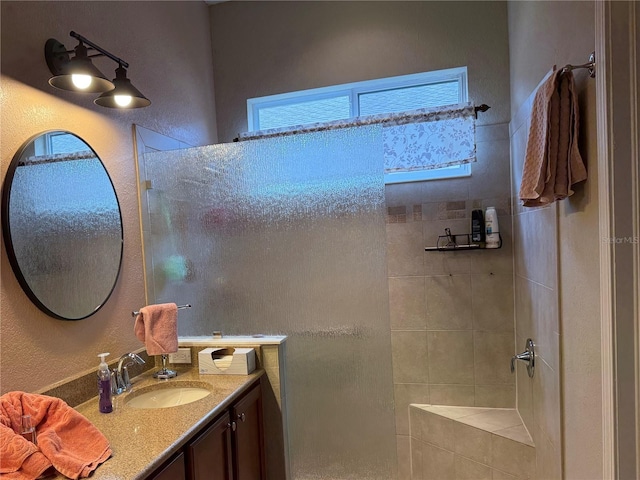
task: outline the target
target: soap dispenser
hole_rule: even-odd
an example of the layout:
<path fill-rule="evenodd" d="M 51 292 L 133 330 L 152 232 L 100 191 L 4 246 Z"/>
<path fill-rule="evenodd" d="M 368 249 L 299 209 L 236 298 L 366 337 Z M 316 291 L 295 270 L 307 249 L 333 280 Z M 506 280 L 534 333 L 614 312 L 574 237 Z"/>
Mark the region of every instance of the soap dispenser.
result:
<path fill-rule="evenodd" d="M 97 356 L 101 359 L 98 371 L 98 384 L 99 406 L 99 411 L 102 413 L 109 413 L 113 411 L 112 400 L 111 377 L 111 373 L 105 360 L 109 353 L 102 353 Z"/>

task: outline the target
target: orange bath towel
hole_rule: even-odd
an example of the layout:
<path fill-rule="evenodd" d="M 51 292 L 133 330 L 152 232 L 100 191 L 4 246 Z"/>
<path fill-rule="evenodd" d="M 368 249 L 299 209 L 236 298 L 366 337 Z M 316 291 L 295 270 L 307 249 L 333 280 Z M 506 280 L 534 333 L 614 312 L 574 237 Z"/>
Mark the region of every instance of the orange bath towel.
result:
<path fill-rule="evenodd" d="M 59 398 L 16 391 L 5 394 L 0 397 L 0 478 L 5 479 L 33 480 L 51 468 L 72 479 L 86 478 L 102 463 L 108 459 L 112 453 L 108 440 L 104 436 L 90 421 Z M 30 415 L 37 432 L 37 446 L 20 435 L 22 415 Z"/>
<path fill-rule="evenodd" d="M 177 352 L 178 348 L 177 323 L 177 305 L 174 303 L 167 303 L 147 306 L 140 309 L 140 313 L 136 317 L 134 327 L 134 333 L 139 340 L 145 343 L 146 348 L 148 355 L 157 355 Z"/>

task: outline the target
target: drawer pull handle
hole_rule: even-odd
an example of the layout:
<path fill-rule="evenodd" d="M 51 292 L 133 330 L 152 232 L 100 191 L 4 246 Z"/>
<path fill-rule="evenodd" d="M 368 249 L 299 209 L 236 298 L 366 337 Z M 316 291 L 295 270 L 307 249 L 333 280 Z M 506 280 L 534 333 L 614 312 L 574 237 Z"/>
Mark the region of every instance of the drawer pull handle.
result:
<path fill-rule="evenodd" d="M 247 421 L 246 420 L 246 418 L 245 413 L 240 413 L 242 414 L 238 414 L 237 418 L 243 422 Z"/>
<path fill-rule="evenodd" d="M 235 432 L 237 428 L 237 425 L 235 421 L 227 424 L 227 428 L 231 428 L 232 431 Z"/>

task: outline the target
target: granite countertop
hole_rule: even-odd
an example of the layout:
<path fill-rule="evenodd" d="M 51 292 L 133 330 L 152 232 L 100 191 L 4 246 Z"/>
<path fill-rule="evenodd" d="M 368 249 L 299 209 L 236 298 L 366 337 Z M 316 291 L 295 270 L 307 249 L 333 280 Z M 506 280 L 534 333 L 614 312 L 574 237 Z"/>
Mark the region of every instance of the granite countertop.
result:
<path fill-rule="evenodd" d="M 265 373 L 261 369 L 247 375 L 199 375 L 197 368 L 190 367 L 176 368 L 179 376 L 168 380 L 156 380 L 152 376 L 154 369 L 145 372 L 132 380 L 133 387 L 131 392 L 114 397 L 114 412 L 107 414 L 99 413 L 97 396 L 74 408 L 86 417 L 104 434 L 110 443 L 113 454 L 106 462 L 99 466 L 91 477 L 94 480 L 131 480 L 144 479 L 186 443 L 193 434 L 212 420 L 227 407 L 258 378 Z M 139 409 L 126 405 L 127 397 L 136 395 L 136 391 L 150 386 L 183 381 L 183 386 L 205 386 L 211 389 L 212 393 L 201 399 L 185 405 L 155 409 Z M 59 474 L 50 478 L 55 480 L 67 478 Z"/>

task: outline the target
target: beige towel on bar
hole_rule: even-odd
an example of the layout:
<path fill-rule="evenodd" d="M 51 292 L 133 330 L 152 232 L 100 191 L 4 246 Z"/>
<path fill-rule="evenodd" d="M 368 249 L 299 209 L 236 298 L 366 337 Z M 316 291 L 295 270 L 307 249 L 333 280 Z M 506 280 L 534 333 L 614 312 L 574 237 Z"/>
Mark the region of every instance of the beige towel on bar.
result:
<path fill-rule="evenodd" d="M 579 122 L 577 98 L 573 76 L 571 72 L 564 73 L 554 68 L 539 85 L 534 97 L 529 134 L 524 163 L 522 181 L 519 194 L 524 206 L 537 206 L 546 205 L 573 194 L 572 185 L 586 179 L 586 170 L 578 149 L 578 126 Z"/>

